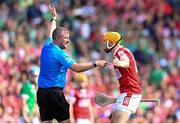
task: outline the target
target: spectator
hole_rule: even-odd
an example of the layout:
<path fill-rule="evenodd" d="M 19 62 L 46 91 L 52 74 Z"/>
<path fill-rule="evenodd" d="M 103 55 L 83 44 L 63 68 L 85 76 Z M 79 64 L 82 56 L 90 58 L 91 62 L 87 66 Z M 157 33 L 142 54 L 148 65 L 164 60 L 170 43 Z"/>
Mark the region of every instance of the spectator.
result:
<path fill-rule="evenodd" d="M 33 4 L 32 5 L 28 7 L 27 16 L 28 19 L 30 23 L 36 25 L 42 23 L 42 13 L 39 7 L 40 7 L 39 4 L 40 6 L 40 1 L 38 0 L 34 0 Z"/>
<path fill-rule="evenodd" d="M 22 72 L 22 80 L 23 84 L 21 89 L 22 103 L 22 107 L 23 105 L 22 111 L 25 123 L 27 123 L 32 122 L 33 118 L 32 116 L 34 111 L 35 103 L 35 86 L 33 86 L 29 80 L 29 76 L 28 72 Z"/>
<path fill-rule="evenodd" d="M 88 89 L 88 80 L 86 75 L 82 73 L 78 74 L 76 74 L 75 77 L 75 82 L 76 82 L 78 86 L 76 88 L 74 93 L 74 97 L 75 101 L 73 102 L 72 103 L 72 110 L 70 114 L 71 115 L 70 119 L 71 117 L 71 122 L 80 123 L 94 123 L 94 114 L 91 98 L 91 94 L 89 90 Z"/>

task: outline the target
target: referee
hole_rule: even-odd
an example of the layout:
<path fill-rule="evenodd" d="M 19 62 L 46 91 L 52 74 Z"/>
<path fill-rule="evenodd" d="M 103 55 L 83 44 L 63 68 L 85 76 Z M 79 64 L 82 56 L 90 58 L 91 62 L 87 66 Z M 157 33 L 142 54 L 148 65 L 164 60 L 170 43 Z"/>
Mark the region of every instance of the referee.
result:
<path fill-rule="evenodd" d="M 59 122 L 69 122 L 70 115 L 69 114 L 69 104 L 66 100 L 63 91 L 66 81 L 66 73 L 69 68 L 73 71 L 78 72 L 82 72 L 93 68 L 97 66 L 102 67 L 106 66 L 107 62 L 103 60 L 95 61 L 96 62 L 82 63 L 76 63 L 65 51 L 68 46 L 70 42 L 69 35 L 70 31 L 63 27 L 57 27 L 56 29 L 56 20 L 57 14 L 55 8 L 49 5 L 49 10 L 52 16 L 52 18 L 48 27 L 48 37 L 43 46 L 40 58 L 40 72 L 38 80 L 37 102 L 38 102 L 40 114 L 41 121 L 46 123 L 50 122 L 54 119 L 55 119 Z"/>

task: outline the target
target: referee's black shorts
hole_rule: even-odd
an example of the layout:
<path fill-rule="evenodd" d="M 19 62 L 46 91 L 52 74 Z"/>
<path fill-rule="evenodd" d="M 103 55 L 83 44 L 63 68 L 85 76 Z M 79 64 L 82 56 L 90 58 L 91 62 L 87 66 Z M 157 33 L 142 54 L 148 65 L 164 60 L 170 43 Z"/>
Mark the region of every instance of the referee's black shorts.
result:
<path fill-rule="evenodd" d="M 55 119 L 59 122 L 66 120 L 70 118 L 69 109 L 69 104 L 66 100 L 62 89 L 60 88 L 55 87 L 51 88 L 38 88 L 37 95 L 37 100 L 39 107 L 41 121 L 46 121 Z"/>

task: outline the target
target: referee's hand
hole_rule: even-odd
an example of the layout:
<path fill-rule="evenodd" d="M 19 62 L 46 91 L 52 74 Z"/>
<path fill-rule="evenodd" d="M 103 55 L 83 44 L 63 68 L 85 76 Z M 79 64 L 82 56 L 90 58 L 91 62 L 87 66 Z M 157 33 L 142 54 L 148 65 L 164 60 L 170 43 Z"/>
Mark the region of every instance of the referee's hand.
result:
<path fill-rule="evenodd" d="M 49 10 L 54 20 L 55 18 L 56 20 L 57 14 L 55 7 L 54 7 L 49 4 L 48 8 L 49 6 Z"/>
<path fill-rule="evenodd" d="M 100 67 L 104 67 L 109 63 L 107 61 L 103 60 L 97 60 L 96 63 L 97 66 Z"/>

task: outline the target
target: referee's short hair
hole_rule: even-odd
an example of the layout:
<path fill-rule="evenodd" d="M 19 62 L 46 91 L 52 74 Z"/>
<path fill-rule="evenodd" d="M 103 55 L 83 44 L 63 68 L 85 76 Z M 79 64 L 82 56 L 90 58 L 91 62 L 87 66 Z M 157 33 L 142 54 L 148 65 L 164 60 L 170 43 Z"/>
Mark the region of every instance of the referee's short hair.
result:
<path fill-rule="evenodd" d="M 53 40 L 55 40 L 59 39 L 60 36 L 61 38 L 62 32 L 66 32 L 70 33 L 70 32 L 67 28 L 63 27 L 58 27 L 53 31 L 52 36 Z"/>

